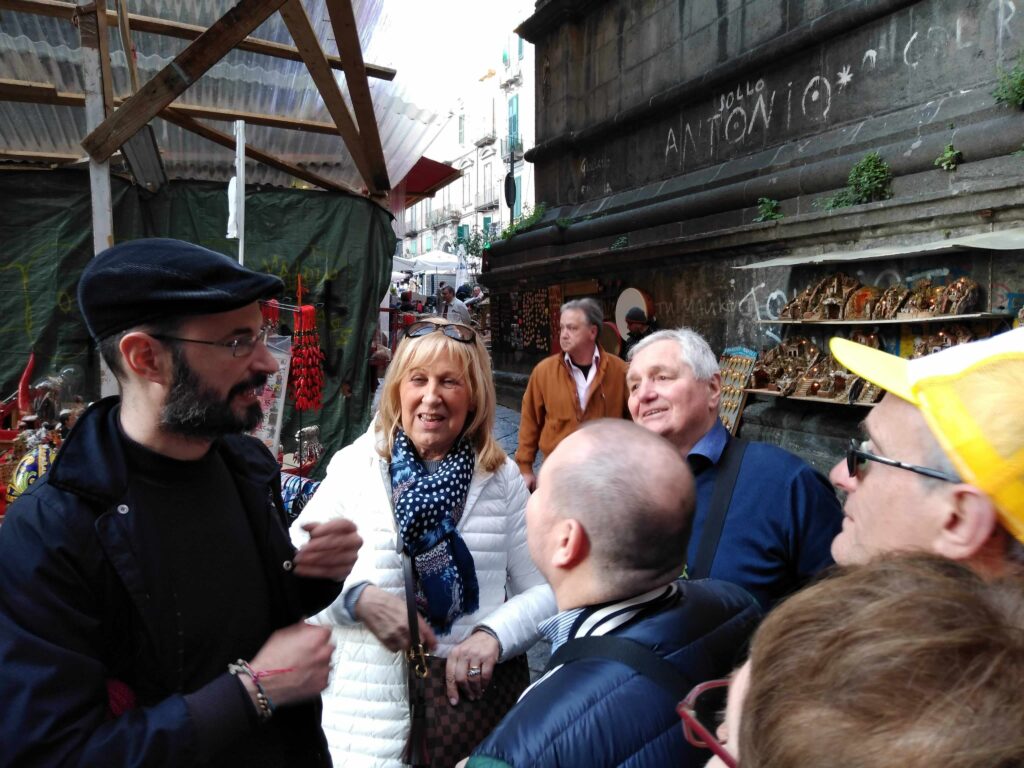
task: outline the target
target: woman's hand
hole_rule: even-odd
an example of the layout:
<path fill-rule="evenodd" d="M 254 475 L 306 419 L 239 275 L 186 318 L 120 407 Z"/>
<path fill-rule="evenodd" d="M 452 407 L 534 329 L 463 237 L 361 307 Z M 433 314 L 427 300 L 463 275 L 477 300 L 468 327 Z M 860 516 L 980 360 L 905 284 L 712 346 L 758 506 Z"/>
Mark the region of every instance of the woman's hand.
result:
<path fill-rule="evenodd" d="M 368 585 L 363 590 L 355 606 L 355 618 L 363 623 L 387 649 L 395 652 L 408 650 L 411 646 L 411 641 L 408 624 L 408 613 L 405 599 L 388 593 L 373 585 Z M 434 633 L 422 616 L 417 615 L 420 640 L 428 650 L 434 649 L 437 642 Z"/>
<path fill-rule="evenodd" d="M 459 702 L 459 689 L 471 700 L 479 699 L 490 682 L 500 651 L 499 642 L 488 633 L 479 630 L 472 633 L 466 640 L 454 647 L 447 658 L 446 671 L 447 692 L 450 702 L 454 707 Z"/>

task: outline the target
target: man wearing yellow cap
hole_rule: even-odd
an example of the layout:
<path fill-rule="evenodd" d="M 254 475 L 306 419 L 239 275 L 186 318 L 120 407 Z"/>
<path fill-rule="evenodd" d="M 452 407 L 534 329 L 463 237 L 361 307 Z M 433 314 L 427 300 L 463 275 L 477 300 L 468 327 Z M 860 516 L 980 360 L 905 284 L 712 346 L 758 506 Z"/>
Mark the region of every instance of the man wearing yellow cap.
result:
<path fill-rule="evenodd" d="M 986 577 L 1000 575 L 1013 563 L 1024 564 L 1024 327 L 991 338 L 954 347 L 922 358 L 908 360 L 843 339 L 831 340 L 833 357 L 852 371 L 888 391 L 863 423 L 864 439 L 852 441 L 846 459 L 833 468 L 829 477 L 835 486 L 847 493 L 842 530 L 832 543 L 832 555 L 839 564 L 859 563 L 887 551 L 923 550 L 964 562 Z"/>

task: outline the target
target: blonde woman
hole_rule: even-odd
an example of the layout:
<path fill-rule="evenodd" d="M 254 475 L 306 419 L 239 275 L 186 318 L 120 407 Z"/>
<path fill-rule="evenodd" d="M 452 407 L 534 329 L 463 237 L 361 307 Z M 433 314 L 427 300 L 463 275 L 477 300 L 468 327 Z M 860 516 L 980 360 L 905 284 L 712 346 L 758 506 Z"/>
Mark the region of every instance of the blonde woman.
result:
<path fill-rule="evenodd" d="M 524 516 L 528 494 L 518 469 L 493 438 L 495 397 L 489 358 L 474 329 L 438 319 L 411 324 L 398 348 L 384 382 L 379 413 L 367 433 L 333 457 L 324 482 L 293 525 L 293 540 L 302 542 L 304 525 L 344 516 L 355 522 L 365 542 L 339 599 L 316 619 L 333 625 L 336 644 L 334 677 L 324 696 L 323 724 L 336 766 L 398 766 L 409 731 L 409 704 L 403 651 L 411 647 L 400 551 L 397 546 L 399 532 L 414 565 L 419 635 L 446 663 L 449 698 L 478 698 L 489 683 L 495 665 L 524 651 L 538 639 L 537 625 L 556 612 L 552 592 L 531 561 L 527 547 Z"/>

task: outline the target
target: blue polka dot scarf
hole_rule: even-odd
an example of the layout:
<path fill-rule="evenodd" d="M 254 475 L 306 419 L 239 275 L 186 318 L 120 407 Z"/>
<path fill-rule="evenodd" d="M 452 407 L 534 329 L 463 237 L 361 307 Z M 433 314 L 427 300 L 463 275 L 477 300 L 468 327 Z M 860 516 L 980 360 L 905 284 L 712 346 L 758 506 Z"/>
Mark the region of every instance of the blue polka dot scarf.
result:
<path fill-rule="evenodd" d="M 456 527 L 464 512 L 465 502 L 474 470 L 475 458 L 471 443 L 462 439 L 446 456 L 434 474 L 428 474 L 407 435 L 399 428 L 394 441 L 390 470 L 395 515 L 408 554 L 412 559 L 415 578 L 417 607 L 438 634 L 447 634 L 458 617 L 478 610 L 479 591 L 473 558 Z"/>

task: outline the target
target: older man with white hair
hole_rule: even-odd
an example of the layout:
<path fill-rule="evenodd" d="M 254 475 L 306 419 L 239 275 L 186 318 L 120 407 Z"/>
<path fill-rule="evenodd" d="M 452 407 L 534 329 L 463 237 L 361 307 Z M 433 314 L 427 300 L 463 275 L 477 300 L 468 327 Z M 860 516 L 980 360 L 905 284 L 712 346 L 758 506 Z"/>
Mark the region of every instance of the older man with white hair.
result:
<path fill-rule="evenodd" d="M 832 469 L 831 480 L 846 493 L 842 530 L 832 544 L 832 553 L 839 564 L 862 563 L 889 551 L 925 551 L 965 563 L 984 577 L 999 576 L 1024 563 L 1024 327 L 991 338 L 954 347 L 919 359 L 908 360 L 843 339 L 832 339 L 831 348 L 835 358 L 855 373 L 888 390 L 884 398 L 862 423 L 864 440 L 852 440 L 846 457 Z"/>
<path fill-rule="evenodd" d="M 696 512 L 687 554 L 687 574 L 692 578 L 712 577 L 744 586 L 767 610 L 783 597 L 804 585 L 811 577 L 832 563 L 828 547 L 841 526 L 842 515 L 837 497 L 827 480 L 800 458 L 776 446 L 733 438 L 718 418 L 722 382 L 717 360 L 705 339 L 689 328 L 656 332 L 640 341 L 631 352 L 627 381 L 630 413 L 634 422 L 667 438 L 688 462 L 695 475 L 697 487 Z"/>

